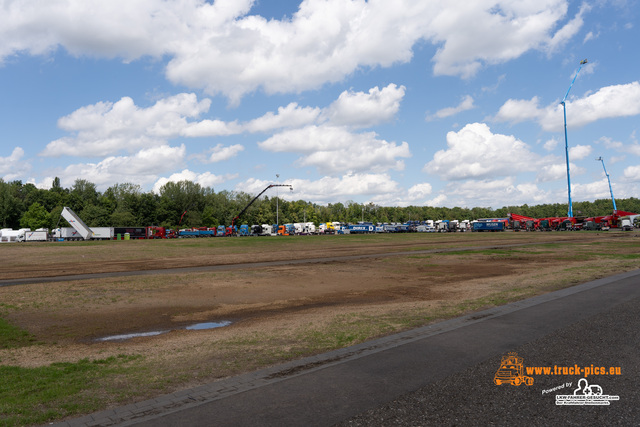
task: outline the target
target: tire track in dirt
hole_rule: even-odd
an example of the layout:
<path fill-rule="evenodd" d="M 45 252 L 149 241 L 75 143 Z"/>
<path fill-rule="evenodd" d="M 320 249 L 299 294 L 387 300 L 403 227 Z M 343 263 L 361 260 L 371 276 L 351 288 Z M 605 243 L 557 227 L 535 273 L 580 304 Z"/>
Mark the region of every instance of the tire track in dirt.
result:
<path fill-rule="evenodd" d="M 570 239 L 560 239 L 549 241 L 523 242 L 517 243 L 499 244 L 505 240 L 496 239 L 484 243 L 490 243 L 480 246 L 471 246 L 416 250 L 397 250 L 404 248 L 418 246 L 415 242 L 404 244 L 378 245 L 364 245 L 355 247 L 330 249 L 301 251 L 296 256 L 301 258 L 291 258 L 291 252 L 287 252 L 289 259 L 275 259 L 263 261 L 235 262 L 231 259 L 226 263 L 199 265 L 192 265 L 181 267 L 170 267 L 149 269 L 143 268 L 150 264 L 148 260 L 114 262 L 109 264 L 115 268 L 126 267 L 121 270 L 92 273 L 51 275 L 4 279 L 0 280 L 0 287 L 42 283 L 50 283 L 80 280 L 134 276 L 226 271 L 293 265 L 344 262 L 356 260 L 392 257 L 443 253 L 452 252 L 469 252 L 481 250 L 502 249 L 550 244 L 567 243 L 573 242 L 582 244 L 602 240 L 602 238 L 576 240 Z M 312 256 L 318 252 L 324 253 L 331 252 L 333 256 Z M 385 252 L 377 252 L 376 249 L 385 249 Z"/>

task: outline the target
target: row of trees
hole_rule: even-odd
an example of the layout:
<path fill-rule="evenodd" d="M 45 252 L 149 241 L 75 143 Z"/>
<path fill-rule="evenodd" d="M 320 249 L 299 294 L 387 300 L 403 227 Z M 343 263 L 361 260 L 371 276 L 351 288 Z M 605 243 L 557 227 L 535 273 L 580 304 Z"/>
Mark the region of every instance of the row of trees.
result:
<path fill-rule="evenodd" d="M 0 224 L 2 228 L 54 228 L 58 226 L 67 226 L 60 214 L 64 206 L 70 207 L 90 226 L 141 226 L 156 225 L 168 227 L 211 227 L 228 224 L 256 196 L 241 192 L 221 191 L 217 193 L 212 189 L 189 181 L 169 182 L 160 189 L 159 194 L 143 191 L 139 185 L 125 183 L 112 186 L 102 193 L 97 190 L 95 184 L 83 179 L 77 179 L 71 188 L 62 188 L 57 177 L 50 190 L 40 189 L 29 183 L 24 184 L 20 181 L 6 182 L 0 178 Z M 287 201 L 273 197 L 264 197 L 255 201 L 240 219 L 241 223 L 251 224 L 276 223 L 276 208 L 280 223 L 337 221 L 355 223 L 359 221 L 382 222 L 404 222 L 409 220 L 442 219 L 474 219 L 494 217 L 506 217 L 509 212 L 537 218 L 566 215 L 567 204 L 548 204 L 532 206 L 509 206 L 498 209 L 476 207 L 471 209 L 456 207 L 452 208 L 420 206 L 398 207 L 388 207 L 351 202 L 319 205 L 301 200 Z M 612 213 L 611 200 L 603 199 L 592 202 L 573 203 L 574 214 L 578 216 L 597 216 Z M 640 200 L 635 198 L 616 200 L 619 210 L 640 212 Z"/>

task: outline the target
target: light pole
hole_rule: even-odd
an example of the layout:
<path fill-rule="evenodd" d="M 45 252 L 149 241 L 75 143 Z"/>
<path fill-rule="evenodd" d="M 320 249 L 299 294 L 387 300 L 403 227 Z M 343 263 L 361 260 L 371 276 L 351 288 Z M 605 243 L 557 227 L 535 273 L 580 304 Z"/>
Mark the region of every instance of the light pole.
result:
<path fill-rule="evenodd" d="M 571 194 L 570 171 L 569 161 L 568 146 L 567 132 L 566 111 L 566 107 L 565 102 L 570 90 L 574 83 L 582 66 L 587 63 L 587 59 L 585 59 L 580 62 L 580 65 L 563 99 L 560 104 L 563 106 L 564 124 L 565 147 L 566 161 L 567 174 L 568 192 L 568 217 L 573 217 Z"/>
<path fill-rule="evenodd" d="M 276 197 L 277 213 L 276 226 L 279 227 L 279 213 L 278 196 L 278 189 L 276 193 Z M 279 174 L 276 174 L 277 182 L 278 184 L 279 182 Z"/>
<path fill-rule="evenodd" d="M 612 188 L 609 175 L 606 170 L 606 169 L 603 158 L 601 157 L 600 157 L 595 160 L 597 161 L 601 161 L 602 163 L 603 168 L 608 181 L 611 196 L 613 205 L 614 213 L 614 214 L 618 212 L 617 211 L 615 200 L 613 195 Z"/>

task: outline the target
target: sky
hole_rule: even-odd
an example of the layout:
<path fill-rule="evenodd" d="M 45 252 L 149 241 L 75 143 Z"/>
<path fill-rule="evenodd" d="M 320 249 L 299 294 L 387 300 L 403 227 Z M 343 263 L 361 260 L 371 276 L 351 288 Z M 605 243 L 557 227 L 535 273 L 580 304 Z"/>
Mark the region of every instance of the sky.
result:
<path fill-rule="evenodd" d="M 271 184 L 291 184 L 293 192 L 279 190 L 279 197 L 322 204 L 355 202 L 383 206 L 497 207 L 569 202 L 562 102 L 565 98 L 572 201 L 611 198 L 602 158 L 616 198 L 640 197 L 640 57 L 638 53 L 640 0 L 598 0 L 579 2 L 560 0 L 393 0 L 307 0 L 303 1 L 231 0 L 0 0 L 0 178 L 48 188 L 56 176 L 67 189 L 79 178 L 95 183 L 100 192 L 115 184 L 132 183 L 155 193 L 168 181 L 189 180 L 214 189 L 257 194 Z"/>

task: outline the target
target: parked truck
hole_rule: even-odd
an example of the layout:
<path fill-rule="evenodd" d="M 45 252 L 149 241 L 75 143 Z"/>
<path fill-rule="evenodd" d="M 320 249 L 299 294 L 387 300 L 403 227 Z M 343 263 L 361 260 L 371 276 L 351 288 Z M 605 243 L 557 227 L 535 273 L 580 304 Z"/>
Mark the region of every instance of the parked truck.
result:
<path fill-rule="evenodd" d="M 353 234 L 372 233 L 376 232 L 375 231 L 375 227 L 373 224 L 369 223 L 365 223 L 361 224 L 357 224 L 349 225 L 348 228 L 349 232 Z"/>
<path fill-rule="evenodd" d="M 35 231 L 31 231 L 30 229 L 22 229 L 16 238 L 16 242 L 22 242 L 45 241 L 49 241 L 49 235 L 48 230 L 44 229 L 40 229 Z"/>
<path fill-rule="evenodd" d="M 92 232 L 91 239 L 96 240 L 112 240 L 114 237 L 114 227 L 90 227 Z"/>
<path fill-rule="evenodd" d="M 501 221 L 478 221 L 473 223 L 473 232 L 498 231 L 505 231 L 505 222 Z"/>
<path fill-rule="evenodd" d="M 53 235 L 54 239 L 59 240 L 72 241 L 83 240 L 83 238 L 77 230 L 71 227 L 62 227 L 54 230 Z"/>
<path fill-rule="evenodd" d="M 81 220 L 77 214 L 68 207 L 64 207 L 60 215 L 70 224 L 72 228 L 76 230 L 81 238 L 85 240 L 89 240 L 92 236 L 92 232 L 90 228 Z"/>

